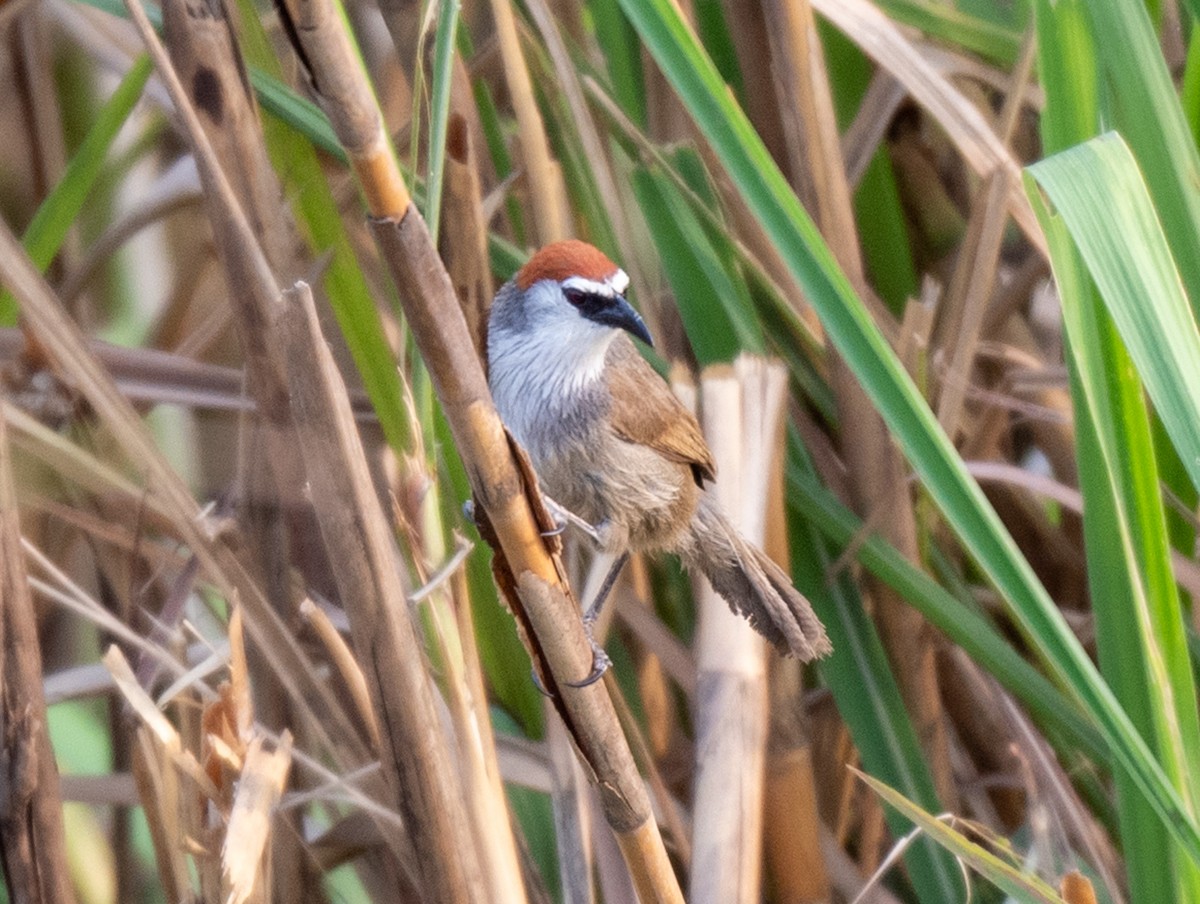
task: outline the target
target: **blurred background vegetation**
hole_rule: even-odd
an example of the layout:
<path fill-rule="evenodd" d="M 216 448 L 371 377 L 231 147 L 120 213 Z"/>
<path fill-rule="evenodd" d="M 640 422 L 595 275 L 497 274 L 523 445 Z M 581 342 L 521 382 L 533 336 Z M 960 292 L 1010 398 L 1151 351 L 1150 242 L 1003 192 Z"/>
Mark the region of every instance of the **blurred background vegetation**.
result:
<path fill-rule="evenodd" d="M 780 359 L 789 387 L 774 476 L 756 496 L 767 538 L 828 625 L 835 653 L 810 669 L 768 658 L 769 721 L 756 757 L 763 818 L 728 832 L 754 834 L 743 901 L 880 901 L 1200 901 L 1200 729 L 1196 694 L 1197 490 L 1200 479 L 1200 2 L 1191 0 L 348 0 L 341 26 L 355 40 L 399 159 L 476 330 L 492 293 L 540 243 L 573 235 L 598 245 L 631 274 L 631 296 L 655 335 L 654 363 L 685 391 L 743 353 Z M 263 480 L 274 448 L 245 382 L 257 354 L 238 313 L 238 292 L 186 134 L 125 8 L 113 0 L 10 0 L 1 7 L 0 210 L 14 234 L 194 497 L 207 532 L 247 564 L 313 672 L 302 683 L 230 629 L 233 605 L 187 545 L 179 514 L 154 503 L 151 463 L 134 459 L 76 375 L 51 367 L 13 292 L 0 295 L 0 359 L 5 446 L 36 615 L 50 734 L 60 772 L 70 882 L 80 902 L 224 900 L 222 844 L 252 722 L 293 757 L 248 894 L 281 901 L 422 901 L 410 864 L 381 838 L 365 716 L 353 699 L 354 654 L 337 646 L 347 626 L 302 481 Z M 235 34 L 255 104 L 229 104 L 238 66 L 167 40 L 192 98 L 229 142 L 219 153 L 280 286 L 307 279 L 344 378 L 410 589 L 438 687 L 452 701 L 477 666 L 483 678 L 523 876 L 505 894 L 512 901 L 632 900 L 624 867 L 553 710 L 529 678 L 529 658 L 492 582 L 488 549 L 461 513 L 471 489 L 365 220 L 361 195 L 274 8 L 248 0 L 193 0 L 183 16 Z M 692 589 L 674 561 L 637 562 L 618 592 L 607 640 L 629 733 L 684 889 L 721 838 L 692 837 L 703 758 Z M 177 733 L 167 756 L 128 705 L 143 689 Z M 353 740 L 297 705 L 313 686 L 343 706 Z M 586 550 L 567 551 L 577 589 L 589 583 Z M 114 643 L 132 664 L 131 680 L 102 655 Z M 193 755 L 213 787 L 178 764 Z"/>

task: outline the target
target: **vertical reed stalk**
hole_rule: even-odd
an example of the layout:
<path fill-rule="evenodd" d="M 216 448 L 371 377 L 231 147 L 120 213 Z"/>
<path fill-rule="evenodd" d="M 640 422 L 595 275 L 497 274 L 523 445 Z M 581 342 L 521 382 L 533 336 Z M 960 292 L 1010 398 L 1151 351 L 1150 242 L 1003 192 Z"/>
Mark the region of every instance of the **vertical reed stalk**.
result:
<path fill-rule="evenodd" d="M 6 418 L 0 415 L 0 777 L 0 862 L 10 901 L 37 904 L 74 904 L 67 862 L 58 771 L 49 738 L 45 699 L 42 687 L 42 662 L 32 596 L 26 574 Z"/>
<path fill-rule="evenodd" d="M 696 902 L 750 904 L 760 899 L 763 822 L 763 797 L 768 721 L 765 641 L 704 582 L 699 582 L 696 710 L 698 763 L 695 787 L 691 899 Z M 787 384 L 782 368 L 744 355 L 732 366 L 708 367 L 702 376 L 702 424 L 721 477 L 713 489 L 732 520 L 752 543 L 763 544 L 766 519 L 764 502 L 769 488 L 772 458 L 779 454 L 779 428 Z"/>

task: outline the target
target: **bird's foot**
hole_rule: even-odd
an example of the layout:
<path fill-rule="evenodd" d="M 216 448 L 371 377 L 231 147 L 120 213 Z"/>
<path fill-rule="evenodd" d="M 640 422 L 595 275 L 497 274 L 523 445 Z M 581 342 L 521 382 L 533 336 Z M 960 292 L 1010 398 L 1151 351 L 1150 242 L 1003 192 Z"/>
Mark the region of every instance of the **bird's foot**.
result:
<path fill-rule="evenodd" d="M 610 533 L 607 519 L 595 525 L 577 515 L 548 496 L 543 493 L 543 503 L 556 524 L 555 528 L 542 534 L 547 537 L 561 535 L 568 525 L 574 526 L 586 535 L 600 548 L 605 548 Z"/>
<path fill-rule="evenodd" d="M 567 682 L 568 686 L 579 689 L 588 687 L 599 681 L 612 664 L 611 659 L 603 648 L 592 635 L 592 623 L 585 619 L 584 626 L 587 637 L 591 646 L 593 657 L 592 669 L 588 675 L 579 682 Z"/>
<path fill-rule="evenodd" d="M 592 626 L 590 622 L 585 621 L 585 630 L 593 653 L 593 661 L 591 670 L 587 676 L 578 682 L 564 682 L 570 687 L 578 689 L 586 688 L 598 682 L 612 665 L 612 661 L 604 649 L 592 636 Z M 531 680 L 537 691 L 547 698 L 554 699 L 556 695 L 545 687 L 536 669 L 531 667 Z"/>

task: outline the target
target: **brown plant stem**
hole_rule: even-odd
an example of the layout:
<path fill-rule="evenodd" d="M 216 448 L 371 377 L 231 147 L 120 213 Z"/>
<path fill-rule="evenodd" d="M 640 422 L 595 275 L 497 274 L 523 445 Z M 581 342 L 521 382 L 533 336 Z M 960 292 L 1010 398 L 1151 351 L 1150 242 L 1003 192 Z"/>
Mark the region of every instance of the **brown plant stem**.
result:
<path fill-rule="evenodd" d="M 42 664 L 32 597 L 27 583 L 6 419 L 0 415 L 0 861 L 10 902 L 14 904 L 71 904 L 76 899 L 69 883 L 58 772 L 48 733 L 45 701 L 42 688 Z"/>
<path fill-rule="evenodd" d="M 380 720 L 383 765 L 415 849 L 424 891 L 432 902 L 487 901 L 474 843 L 453 772 L 449 745 L 439 723 L 427 667 L 396 564 L 393 537 L 376 494 L 342 380 L 320 330 L 311 292 L 305 283 L 286 292 L 288 302 L 274 324 L 288 373 L 292 408 L 313 502 L 340 594 L 349 615 L 354 646 Z"/>
<path fill-rule="evenodd" d="M 521 157 L 524 164 L 526 192 L 534 212 L 535 233 L 539 245 L 563 239 L 572 235 L 561 167 L 553 157 L 542 116 L 537 104 L 532 81 L 521 50 L 517 26 L 511 0 L 491 0 L 490 4 L 494 18 L 498 43 L 506 80 L 519 127 Z"/>

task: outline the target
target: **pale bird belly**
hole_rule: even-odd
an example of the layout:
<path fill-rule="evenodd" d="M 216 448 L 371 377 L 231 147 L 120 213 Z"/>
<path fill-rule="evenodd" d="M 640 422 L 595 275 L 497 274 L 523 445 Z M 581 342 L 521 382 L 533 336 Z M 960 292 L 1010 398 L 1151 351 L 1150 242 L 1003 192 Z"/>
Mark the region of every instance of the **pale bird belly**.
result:
<path fill-rule="evenodd" d="M 626 442 L 610 434 L 606 437 L 592 436 L 588 442 L 567 450 L 541 449 L 532 455 L 544 491 L 560 504 L 591 524 L 605 527 L 611 552 L 673 550 L 688 526 L 698 504 L 699 492 L 688 466 L 667 460 L 651 449 Z"/>

